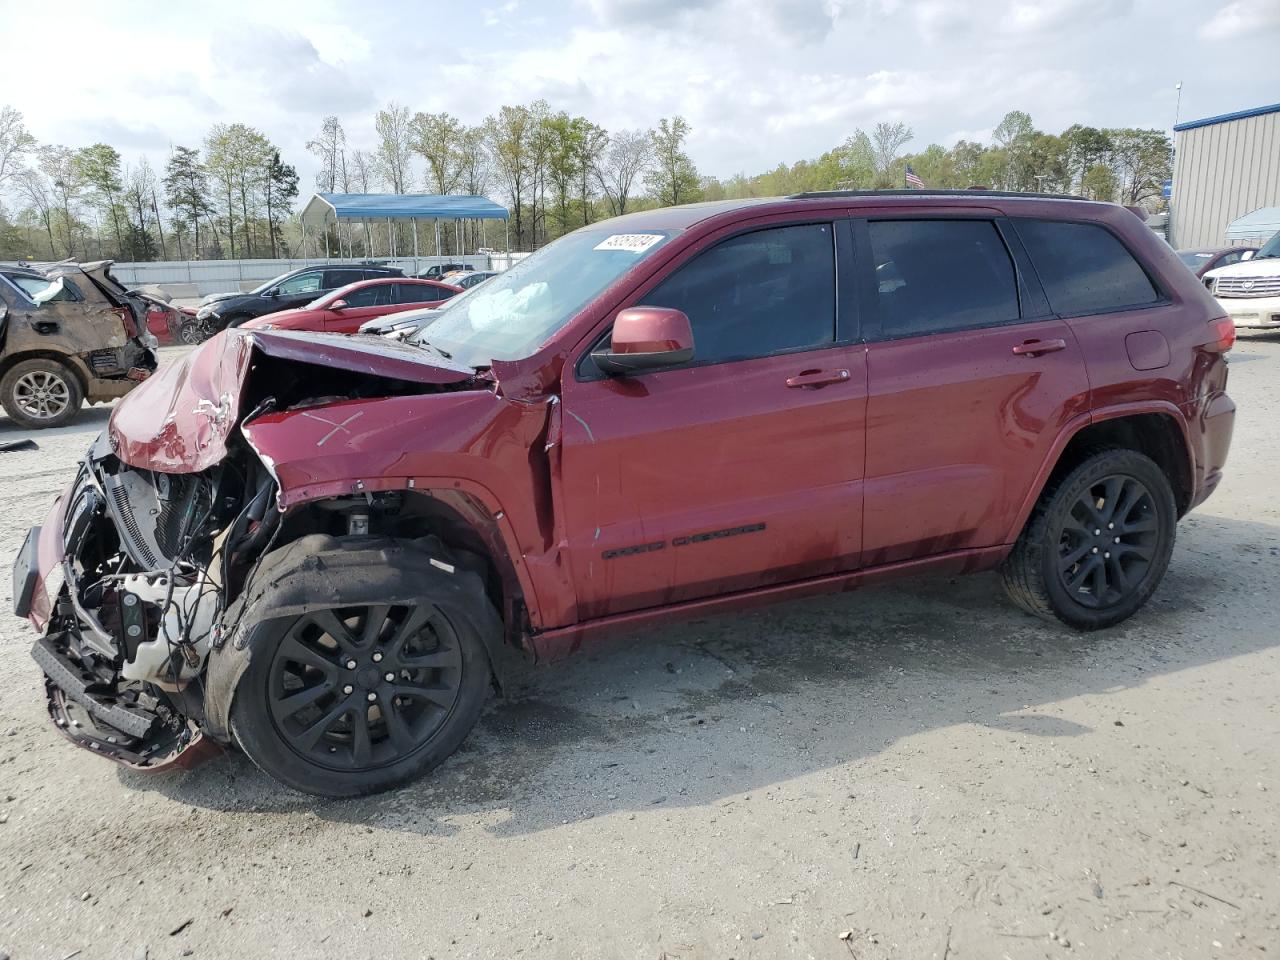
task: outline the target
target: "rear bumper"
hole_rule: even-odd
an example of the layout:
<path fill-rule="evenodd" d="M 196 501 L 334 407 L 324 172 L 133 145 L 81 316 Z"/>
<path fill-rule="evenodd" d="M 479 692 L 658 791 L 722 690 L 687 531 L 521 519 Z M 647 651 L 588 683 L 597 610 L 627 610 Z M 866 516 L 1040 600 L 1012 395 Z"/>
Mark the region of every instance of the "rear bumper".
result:
<path fill-rule="evenodd" d="M 1231 319 L 1237 328 L 1246 329 L 1259 329 L 1280 328 L 1280 295 L 1267 297 L 1218 297 L 1217 302 Z"/>
<path fill-rule="evenodd" d="M 1233 433 L 1236 405 L 1225 392 L 1217 392 L 1204 402 L 1184 411 L 1193 447 L 1194 468 L 1192 497 L 1188 509 L 1194 508 L 1205 501 L 1213 492 L 1221 481 Z"/>
<path fill-rule="evenodd" d="M 155 372 L 158 367 L 157 355 L 151 348 L 138 341 L 132 341 L 119 350 L 112 371 L 99 371 L 93 363 L 88 364 L 86 400 L 91 403 L 104 402 L 124 397 L 141 382 Z"/>

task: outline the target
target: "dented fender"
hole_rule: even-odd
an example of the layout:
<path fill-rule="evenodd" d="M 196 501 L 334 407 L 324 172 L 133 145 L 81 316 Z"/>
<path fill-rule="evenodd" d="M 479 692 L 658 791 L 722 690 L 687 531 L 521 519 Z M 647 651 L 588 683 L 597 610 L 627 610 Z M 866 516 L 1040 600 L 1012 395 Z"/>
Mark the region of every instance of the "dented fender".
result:
<path fill-rule="evenodd" d="M 558 422 L 556 397 L 530 403 L 509 400 L 488 389 L 339 402 L 316 407 L 265 414 L 242 425 L 244 437 L 275 476 L 279 486 L 278 503 L 281 511 L 324 498 L 393 490 L 410 490 L 430 495 L 462 494 L 481 506 L 496 527 L 527 599 L 531 623 L 536 629 L 569 621 L 575 602 L 572 580 L 561 552 L 558 500 L 558 455 L 551 426 Z"/>

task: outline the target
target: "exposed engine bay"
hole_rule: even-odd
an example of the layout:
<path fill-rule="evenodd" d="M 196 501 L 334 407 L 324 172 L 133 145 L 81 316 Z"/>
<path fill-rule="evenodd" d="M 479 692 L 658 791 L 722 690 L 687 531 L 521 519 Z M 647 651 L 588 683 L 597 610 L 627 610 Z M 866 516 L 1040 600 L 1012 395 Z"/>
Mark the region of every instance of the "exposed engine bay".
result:
<path fill-rule="evenodd" d="M 62 733 L 78 744 L 141 771 L 192 765 L 221 748 L 206 728 L 206 678 L 210 655 L 238 625 L 227 609 L 243 591 L 284 526 L 290 540 L 311 534 L 363 536 L 377 530 L 379 517 L 401 510 L 396 492 L 323 499 L 304 515 L 285 513 L 271 458 L 254 449 L 241 428 L 256 416 L 301 414 L 327 432 L 322 407 L 337 402 L 484 388 L 471 374 L 447 372 L 449 383 L 424 382 L 353 369 L 354 361 L 322 366 L 260 350 L 255 336 L 235 334 L 207 347 L 224 349 L 205 389 L 220 398 L 217 403 L 170 384 L 166 390 L 167 409 L 146 404 L 144 393 L 116 412 L 156 422 L 151 458 L 166 464 L 196 449 L 196 473 L 149 469 L 127 463 L 124 447 L 141 432 L 121 430 L 117 421 L 94 444 L 48 526 L 61 535 L 51 551 L 62 558 L 46 571 L 40 590 L 49 602 L 48 619 L 32 653 L 45 675 L 50 715 Z M 15 569 L 15 598 L 34 594 L 37 527 Z M 185 365 L 176 375 L 178 385 L 191 383 L 193 372 Z M 362 355 L 349 347 L 345 354 L 362 362 Z M 401 347 L 416 359 L 424 351 Z M 187 444 L 195 423 L 196 441 Z"/>
<path fill-rule="evenodd" d="M 250 458 L 228 461 L 200 474 L 168 474 L 127 468 L 101 440 L 91 452 L 74 483 L 65 512 L 63 574 L 67 588 L 58 600 L 45 635 L 33 653 L 48 677 L 49 706 L 55 722 L 69 738 L 132 766 L 144 768 L 170 761 L 198 741 L 203 699 L 201 679 L 214 639 L 214 628 L 225 609 L 229 578 L 244 575 L 228 561 L 264 545 L 280 520 L 273 502 L 274 484 L 269 473 Z"/>

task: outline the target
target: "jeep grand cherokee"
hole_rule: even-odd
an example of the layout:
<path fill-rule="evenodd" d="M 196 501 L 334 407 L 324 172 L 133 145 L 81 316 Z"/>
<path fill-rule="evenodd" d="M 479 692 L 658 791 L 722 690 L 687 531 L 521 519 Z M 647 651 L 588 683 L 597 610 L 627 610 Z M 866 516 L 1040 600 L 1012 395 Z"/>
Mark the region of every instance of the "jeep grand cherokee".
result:
<path fill-rule="evenodd" d="M 1120 206 L 1038 196 L 910 191 L 909 195 L 835 193 L 657 209 L 583 227 L 452 302 L 410 341 L 228 329 L 122 401 L 42 527 L 32 529 L 15 569 L 16 611 L 34 624 L 52 719 L 72 741 L 141 770 L 191 764 L 221 746 L 239 745 L 267 773 L 299 789 L 337 797 L 381 790 L 423 773 L 449 756 L 476 722 L 490 686 L 502 686 L 504 646 L 553 660 L 608 630 L 847 588 L 897 575 L 999 570 L 1014 602 L 1029 613 L 1084 629 L 1108 628 L 1135 613 L 1155 591 L 1170 560 L 1177 520 L 1210 495 L 1222 476 L 1235 410 L 1225 391 L 1233 326 L 1200 283 L 1134 215 Z"/>

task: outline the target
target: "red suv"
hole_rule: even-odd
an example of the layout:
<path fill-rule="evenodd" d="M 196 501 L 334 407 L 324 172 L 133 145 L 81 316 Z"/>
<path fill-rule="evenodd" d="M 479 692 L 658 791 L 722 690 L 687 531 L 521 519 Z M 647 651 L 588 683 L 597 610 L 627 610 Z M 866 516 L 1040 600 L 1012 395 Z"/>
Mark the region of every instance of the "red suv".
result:
<path fill-rule="evenodd" d="M 911 191 L 727 202 L 642 212 L 577 230 L 442 308 L 438 319 L 407 342 L 258 330 L 227 330 L 123 400 L 43 527 L 32 530 L 14 571 L 16 607 L 41 633 L 33 652 L 46 676 L 51 717 L 72 741 L 140 769 L 187 765 L 233 742 L 280 781 L 322 795 L 354 795 L 388 788 L 435 766 L 460 744 L 501 679 L 507 646 L 550 661 L 605 631 L 852 587 L 898 575 L 999 569 L 1014 601 L 1028 612 L 1084 629 L 1107 627 L 1135 613 L 1158 586 L 1170 558 L 1177 520 L 1209 495 L 1221 478 L 1234 416 L 1223 355 L 1235 338 L 1231 322 L 1175 254 L 1125 208 L 1061 197 Z"/>

